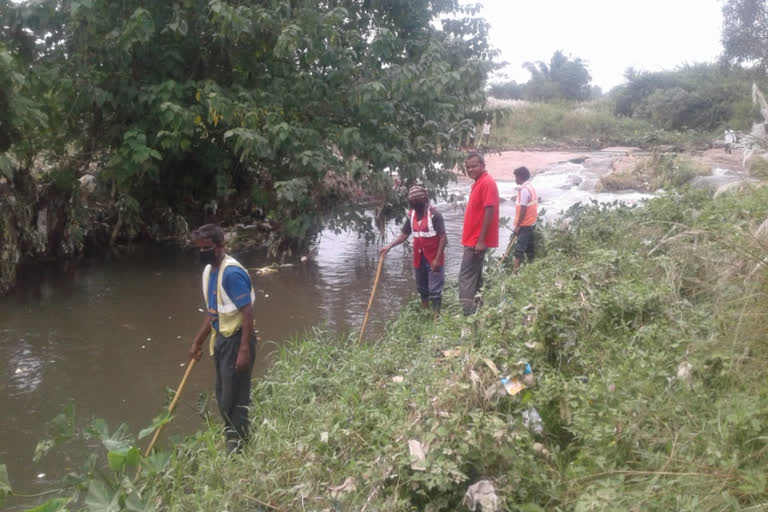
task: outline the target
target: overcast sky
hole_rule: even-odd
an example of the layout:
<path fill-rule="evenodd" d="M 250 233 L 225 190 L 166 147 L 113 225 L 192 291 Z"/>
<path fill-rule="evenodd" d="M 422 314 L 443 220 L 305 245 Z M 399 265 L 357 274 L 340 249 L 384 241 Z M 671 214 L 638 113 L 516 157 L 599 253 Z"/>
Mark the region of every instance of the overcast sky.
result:
<path fill-rule="evenodd" d="M 559 49 L 588 61 L 594 83 L 607 90 L 623 81 L 623 72 L 629 66 L 648 71 L 672 69 L 684 63 L 710 62 L 715 61 L 722 51 L 721 41 L 722 19 L 720 0 L 477 0 L 484 4 L 483 14 L 491 25 L 491 43 L 502 52 L 500 60 L 510 63 L 504 71 L 509 79 L 525 82 L 530 76 L 521 66 L 523 62 L 541 60 L 548 62 L 552 54 Z"/>

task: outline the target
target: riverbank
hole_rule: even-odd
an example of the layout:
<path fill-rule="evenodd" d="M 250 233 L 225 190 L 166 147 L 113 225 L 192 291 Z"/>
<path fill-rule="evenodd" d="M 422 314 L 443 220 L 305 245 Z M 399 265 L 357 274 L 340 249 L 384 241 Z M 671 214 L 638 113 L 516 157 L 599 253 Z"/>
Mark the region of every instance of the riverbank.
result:
<path fill-rule="evenodd" d="M 559 223 L 543 231 L 543 256 L 516 276 L 490 265 L 482 310 L 471 318 L 459 316 L 454 289 L 447 290 L 444 314 L 436 323 L 411 303 L 380 337 L 358 346 L 354 335 L 339 340 L 317 331 L 281 349 L 272 367 L 254 387 L 253 438 L 245 456 L 225 457 L 218 422 L 163 454 L 170 459 L 135 484 L 91 484 L 91 498 L 109 501 L 129 494 L 162 510 L 458 510 L 468 487 L 481 480 L 490 481 L 504 510 L 718 510 L 761 506 L 768 498 L 763 469 L 768 461 L 768 399 L 764 316 L 768 278 L 764 260 L 767 248 L 768 189 L 757 188 L 713 198 L 707 190 L 672 192 L 649 201 L 645 207 L 575 206 Z M 522 361 L 530 362 L 537 383 L 514 398 L 496 392 L 501 375 L 520 373 Z M 534 407 L 541 417 L 541 426 L 525 421 Z"/>

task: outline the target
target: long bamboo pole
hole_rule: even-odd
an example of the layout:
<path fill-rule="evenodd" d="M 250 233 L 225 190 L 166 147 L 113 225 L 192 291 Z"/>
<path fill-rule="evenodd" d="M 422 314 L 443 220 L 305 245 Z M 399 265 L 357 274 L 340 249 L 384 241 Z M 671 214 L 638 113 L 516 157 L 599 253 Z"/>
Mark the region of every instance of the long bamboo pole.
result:
<path fill-rule="evenodd" d="M 358 343 L 361 343 L 364 334 L 368 319 L 370 310 L 373 302 L 376 290 L 378 285 L 383 264 L 384 260 L 384 253 L 380 257 L 378 265 L 375 279 L 373 287 L 365 314 L 360 333 Z"/>
<path fill-rule="evenodd" d="M 192 369 L 196 365 L 197 359 L 191 358 L 186 371 L 181 381 L 169 406 L 168 411 L 169 416 L 173 412 L 183 389 Z M 144 457 L 147 457 L 150 453 L 165 425 L 165 423 L 158 426 L 150 443 L 145 452 Z"/>

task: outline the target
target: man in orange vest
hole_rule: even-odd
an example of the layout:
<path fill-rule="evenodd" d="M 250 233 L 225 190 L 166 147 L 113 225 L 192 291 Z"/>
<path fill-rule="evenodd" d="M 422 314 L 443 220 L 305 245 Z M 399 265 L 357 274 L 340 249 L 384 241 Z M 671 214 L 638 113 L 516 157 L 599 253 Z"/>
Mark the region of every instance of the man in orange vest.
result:
<path fill-rule="evenodd" d="M 416 286 L 421 298 L 422 307 L 427 308 L 431 304 L 432 309 L 437 315 L 440 311 L 444 280 L 444 251 L 447 241 L 444 220 L 442 214 L 429 205 L 427 193 L 422 186 L 414 186 L 409 189 L 408 196 L 409 212 L 400 234 L 389 244 L 380 249 L 380 255 L 384 255 L 393 247 L 403 243 L 412 233 L 414 237 L 413 248 Z"/>
<path fill-rule="evenodd" d="M 519 187 L 515 205 L 516 211 L 514 226 L 514 235 L 518 236 L 514 254 L 513 269 L 516 274 L 522 262 L 523 256 L 527 256 L 528 263 L 533 262 L 535 255 L 535 228 L 537 220 L 537 208 L 538 200 L 537 195 L 530 182 L 530 171 L 523 165 L 514 170 L 515 180 Z"/>

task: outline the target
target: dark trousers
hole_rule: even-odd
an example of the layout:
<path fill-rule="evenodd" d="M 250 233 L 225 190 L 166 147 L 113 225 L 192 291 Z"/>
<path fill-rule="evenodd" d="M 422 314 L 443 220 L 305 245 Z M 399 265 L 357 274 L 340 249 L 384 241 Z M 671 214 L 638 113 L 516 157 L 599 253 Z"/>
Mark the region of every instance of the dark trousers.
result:
<path fill-rule="evenodd" d="M 444 267 L 440 267 L 435 271 L 432 270 L 431 266 L 426 257 L 422 255 L 420 265 L 415 271 L 415 277 L 417 288 L 423 303 L 429 300 L 431 303 L 433 311 L 440 312 L 442 293 L 445 279 L 444 274 Z"/>
<path fill-rule="evenodd" d="M 525 255 L 529 263 L 534 261 L 535 255 L 535 241 L 536 237 L 535 230 L 535 225 L 533 226 L 522 226 L 519 228 L 518 239 L 514 253 L 515 258 L 522 260 Z"/>
<path fill-rule="evenodd" d="M 249 345 L 250 351 L 250 369 L 246 372 L 238 374 L 235 370 L 235 365 L 240 344 L 241 330 L 229 337 L 217 333 L 214 347 L 214 359 L 216 371 L 216 395 L 218 407 L 225 424 L 225 432 L 228 451 L 236 450 L 248 439 L 249 431 L 248 408 L 250 404 L 250 396 L 251 378 L 255 357 L 256 341 L 256 334 L 252 333 Z"/>
<path fill-rule="evenodd" d="M 483 266 L 485 251 L 476 254 L 473 247 L 464 247 L 463 256 L 458 279 L 459 295 L 459 300 L 462 307 L 463 313 L 466 316 L 473 314 L 477 309 L 480 301 L 475 296 L 482 286 L 483 278 Z"/>

